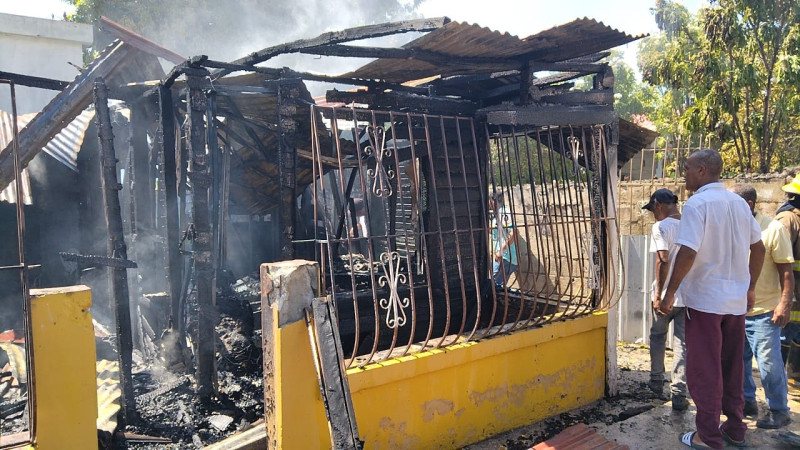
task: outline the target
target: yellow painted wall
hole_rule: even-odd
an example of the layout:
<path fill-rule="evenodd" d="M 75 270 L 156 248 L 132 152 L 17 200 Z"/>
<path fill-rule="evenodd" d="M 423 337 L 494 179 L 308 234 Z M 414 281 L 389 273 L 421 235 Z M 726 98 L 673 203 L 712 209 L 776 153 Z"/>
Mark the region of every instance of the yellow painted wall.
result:
<path fill-rule="evenodd" d="M 87 286 L 73 286 L 61 288 L 39 289 L 30 290 L 36 397 L 37 406 L 35 446 L 41 450 L 60 449 L 97 449 L 96 419 L 97 415 L 95 349 L 94 332 L 90 313 L 91 293 Z"/>
<path fill-rule="evenodd" d="M 304 320 L 288 324 L 279 328 L 275 335 L 275 350 L 276 366 L 282 369 L 275 379 L 277 422 L 277 448 L 294 449 L 330 448 L 330 438 L 316 372 L 307 325 Z M 278 323 L 278 310 L 271 310 L 276 319 L 274 323 Z"/>
<path fill-rule="evenodd" d="M 476 342 L 466 343 L 347 371 L 360 436 L 369 449 L 422 448 L 456 448 L 479 441 L 496 434 L 590 403 L 603 397 L 605 385 L 605 336 L 608 314 L 598 313 L 593 315 Z"/>

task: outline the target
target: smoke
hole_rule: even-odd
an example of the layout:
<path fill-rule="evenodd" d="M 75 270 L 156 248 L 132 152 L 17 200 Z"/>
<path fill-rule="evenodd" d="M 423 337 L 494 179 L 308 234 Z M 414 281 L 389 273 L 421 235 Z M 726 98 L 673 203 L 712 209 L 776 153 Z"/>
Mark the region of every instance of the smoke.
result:
<path fill-rule="evenodd" d="M 375 0 L 368 2 L 358 2 L 354 0 L 311 0 L 307 1 L 285 0 L 239 0 L 221 1 L 199 0 L 193 1 L 177 0 L 126 2 L 118 0 L 104 2 L 100 14 L 126 26 L 167 48 L 187 57 L 203 54 L 214 60 L 232 61 L 264 48 L 304 38 L 312 38 L 329 31 L 335 31 L 353 27 L 421 17 L 417 10 L 420 0 Z M 317 72 L 332 75 L 342 74 L 367 63 L 368 59 L 356 58 L 319 57 L 311 55 L 290 54 L 277 57 L 263 64 L 272 67 L 289 67 L 295 70 Z M 368 45 L 400 45 L 416 37 L 419 33 L 408 33 L 370 41 Z"/>

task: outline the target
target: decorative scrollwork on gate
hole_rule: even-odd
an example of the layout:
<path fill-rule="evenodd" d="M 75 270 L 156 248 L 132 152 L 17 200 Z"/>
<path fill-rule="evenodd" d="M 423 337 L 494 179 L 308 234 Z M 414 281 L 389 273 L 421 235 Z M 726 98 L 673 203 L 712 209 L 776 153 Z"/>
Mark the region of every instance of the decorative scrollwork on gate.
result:
<path fill-rule="evenodd" d="M 595 239 L 592 233 L 587 232 L 582 234 L 583 242 L 583 249 L 588 261 L 589 266 L 587 275 L 586 284 L 589 289 L 593 289 L 595 290 L 600 288 L 600 269 L 597 260 L 599 254 Z"/>
<path fill-rule="evenodd" d="M 398 284 L 407 282 L 407 278 L 406 274 L 400 272 L 400 257 L 397 251 L 385 252 L 380 255 L 380 259 L 384 275 L 380 276 L 378 280 L 379 286 L 388 288 L 389 292 L 389 298 L 381 298 L 379 301 L 380 308 L 387 310 L 386 319 L 386 326 L 393 329 L 405 325 L 406 319 L 405 308 L 409 306 L 410 302 L 409 297 L 401 297 L 398 291 Z"/>
<path fill-rule="evenodd" d="M 395 175 L 394 170 L 386 167 L 383 159 L 392 157 L 392 149 L 385 146 L 385 129 L 381 126 L 373 126 L 369 125 L 366 129 L 370 144 L 364 149 L 364 153 L 368 156 L 374 156 L 375 160 L 375 167 L 367 170 L 368 177 L 373 179 L 372 190 L 375 195 L 379 197 L 387 197 L 392 195 L 393 191 L 390 180 L 394 179 Z"/>

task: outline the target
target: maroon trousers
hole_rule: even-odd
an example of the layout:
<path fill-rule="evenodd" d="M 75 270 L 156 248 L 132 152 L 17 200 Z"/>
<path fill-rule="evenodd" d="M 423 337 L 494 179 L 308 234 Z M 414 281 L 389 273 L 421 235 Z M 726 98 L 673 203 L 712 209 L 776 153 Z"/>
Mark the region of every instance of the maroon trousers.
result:
<path fill-rule="evenodd" d="M 698 435 L 711 448 L 724 448 L 724 442 L 719 429 L 720 413 L 724 414 L 727 418 L 723 425 L 724 432 L 736 440 L 743 440 L 747 426 L 743 422 L 744 397 L 743 392 L 743 353 L 745 342 L 745 315 L 719 315 L 688 308 L 685 324 L 686 342 L 686 368 L 688 389 L 697 409 L 696 424 Z"/>

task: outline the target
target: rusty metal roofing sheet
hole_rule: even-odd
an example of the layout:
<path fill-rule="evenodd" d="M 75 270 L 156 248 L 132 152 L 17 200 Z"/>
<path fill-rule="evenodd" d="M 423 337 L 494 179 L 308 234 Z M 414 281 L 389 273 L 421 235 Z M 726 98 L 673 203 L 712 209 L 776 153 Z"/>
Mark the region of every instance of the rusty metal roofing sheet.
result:
<path fill-rule="evenodd" d="M 591 428 L 585 424 L 579 423 L 568 428 L 552 438 L 546 441 L 533 446 L 530 450 L 590 450 L 594 449 L 613 450 L 629 450 L 628 446 L 619 444 L 615 441 L 610 441 L 600 434 L 593 428 Z"/>
<path fill-rule="evenodd" d="M 619 119 L 619 126 L 618 166 L 620 169 L 631 159 L 644 148 L 650 145 L 658 137 L 659 133 L 655 131 L 642 127 L 624 119 Z"/>
<path fill-rule="evenodd" d="M 97 429 L 105 431 L 113 434 L 117 426 L 117 415 L 120 409 L 121 389 L 119 383 L 119 366 L 117 361 L 100 360 L 96 362 L 97 382 L 97 400 L 98 406 Z"/>
<path fill-rule="evenodd" d="M 523 39 L 476 25 L 459 22 L 451 22 L 403 46 L 403 48 L 423 50 L 451 57 L 453 61 L 446 64 L 437 64 L 415 59 L 378 59 L 344 76 L 369 79 L 379 79 L 399 83 L 435 75 L 450 76 L 518 69 L 520 65 L 517 61 L 509 64 L 491 63 L 458 62 L 458 58 L 494 58 L 525 59 L 541 62 L 558 62 L 588 55 L 633 41 L 639 38 L 619 31 L 593 19 L 583 18 L 541 32 Z"/>

